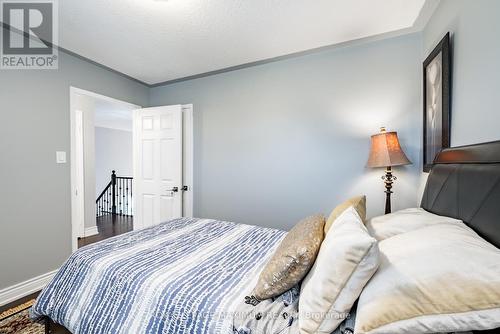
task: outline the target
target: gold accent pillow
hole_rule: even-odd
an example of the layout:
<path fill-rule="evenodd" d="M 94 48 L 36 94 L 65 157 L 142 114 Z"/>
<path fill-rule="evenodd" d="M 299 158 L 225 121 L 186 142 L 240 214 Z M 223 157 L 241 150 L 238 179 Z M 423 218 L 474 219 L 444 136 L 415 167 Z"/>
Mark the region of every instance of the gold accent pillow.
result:
<path fill-rule="evenodd" d="M 290 289 L 302 280 L 308 272 L 314 263 L 321 244 L 324 237 L 324 231 L 325 217 L 321 215 L 315 215 L 304 219 L 292 228 L 283 240 L 261 273 L 256 286 L 254 289 L 254 294 L 257 299 L 262 300 L 278 296 Z"/>
<path fill-rule="evenodd" d="M 325 224 L 324 233 L 325 231 L 325 235 L 331 227 L 334 221 L 347 209 L 352 206 L 357 212 L 364 223 L 366 220 L 366 195 L 361 195 L 363 196 L 358 196 L 351 198 L 337 206 L 331 213 L 328 219 Z"/>

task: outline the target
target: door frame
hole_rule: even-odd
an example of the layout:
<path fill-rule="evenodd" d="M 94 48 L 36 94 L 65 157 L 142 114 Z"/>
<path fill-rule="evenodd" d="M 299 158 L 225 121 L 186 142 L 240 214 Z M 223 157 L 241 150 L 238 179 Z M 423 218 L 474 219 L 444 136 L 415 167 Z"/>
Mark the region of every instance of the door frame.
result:
<path fill-rule="evenodd" d="M 70 161 L 72 170 L 71 171 L 75 176 L 75 184 L 72 183 L 72 196 L 74 193 L 75 204 L 72 200 L 72 233 L 74 231 L 77 237 L 80 236 L 85 235 L 85 192 L 84 175 L 85 169 L 84 160 L 85 162 L 84 153 L 84 118 L 83 111 L 76 108 L 74 108 L 73 116 L 75 117 L 75 125 L 71 127 L 75 132 L 72 138 L 75 142 L 75 150 L 71 150 L 71 156 Z M 78 197 L 78 193 L 82 193 L 80 197 Z M 80 130 L 76 128 L 80 126 Z"/>
<path fill-rule="evenodd" d="M 71 228 L 72 252 L 78 250 L 78 237 L 85 235 L 84 219 L 85 217 L 83 208 L 85 208 L 85 192 L 84 179 L 85 171 L 83 165 L 81 175 L 77 175 L 77 156 L 83 156 L 84 152 L 84 145 L 78 145 L 78 141 L 76 137 L 77 110 L 76 101 L 76 95 L 83 95 L 94 98 L 108 101 L 125 105 L 130 108 L 136 109 L 141 108 L 141 106 L 90 91 L 71 86 L 70 87 L 70 162 L 71 184 Z M 85 111 L 79 111 L 83 114 Z M 85 136 L 83 131 L 83 137 Z"/>
<path fill-rule="evenodd" d="M 182 203 L 183 217 L 193 217 L 193 210 L 194 201 L 193 197 L 194 189 L 194 141 L 193 118 L 193 104 L 182 105 L 183 125 L 183 177 L 183 185 L 187 186 L 188 190 L 183 192 L 183 205 Z"/>
<path fill-rule="evenodd" d="M 193 217 L 193 211 L 194 201 L 193 196 L 194 188 L 193 177 L 194 171 L 193 162 L 194 150 L 193 139 L 194 135 L 193 124 L 193 104 L 181 104 L 182 114 L 182 175 L 183 173 L 182 182 L 183 182 L 182 186 L 188 186 L 188 191 L 182 191 L 182 217 Z M 133 131 L 133 169 L 134 181 L 135 183 L 135 175 L 137 175 L 137 154 L 135 144 L 138 140 L 136 131 Z M 138 197 L 136 191 L 137 188 L 134 183 L 132 195 L 132 203 L 134 210 L 137 208 L 136 202 Z M 144 227 L 134 223 L 133 227 L 135 231 Z M 136 110 L 133 110 L 133 117 L 135 121 L 137 115 Z M 161 105 L 147 108 L 163 107 Z M 176 105 L 167 105 L 171 107 Z"/>

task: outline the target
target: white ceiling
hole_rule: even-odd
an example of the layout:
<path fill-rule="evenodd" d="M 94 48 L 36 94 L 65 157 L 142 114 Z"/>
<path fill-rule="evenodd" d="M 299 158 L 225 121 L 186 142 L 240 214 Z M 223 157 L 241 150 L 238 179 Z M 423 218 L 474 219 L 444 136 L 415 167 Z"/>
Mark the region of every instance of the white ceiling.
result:
<path fill-rule="evenodd" d="M 60 22 L 59 45 L 66 49 L 147 83 L 153 84 L 285 55 L 412 27 L 426 0 L 210 0 L 59 0 Z"/>
<path fill-rule="evenodd" d="M 130 106 L 126 106 L 120 103 L 109 101 L 101 99 L 93 99 L 94 103 L 94 112 L 95 110 L 94 121 L 95 127 L 101 127 L 127 131 L 132 131 L 132 113 L 134 108 Z"/>

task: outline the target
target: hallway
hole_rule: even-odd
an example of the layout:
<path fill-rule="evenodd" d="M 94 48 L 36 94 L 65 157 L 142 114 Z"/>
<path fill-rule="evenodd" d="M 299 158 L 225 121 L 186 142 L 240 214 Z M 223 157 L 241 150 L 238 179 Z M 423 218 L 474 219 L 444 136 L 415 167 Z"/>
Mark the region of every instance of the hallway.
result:
<path fill-rule="evenodd" d="M 107 214 L 102 216 L 97 217 L 97 222 L 98 234 L 89 237 L 79 238 L 78 243 L 78 248 L 109 238 L 118 235 L 126 233 L 133 230 L 133 216 L 128 216 Z"/>

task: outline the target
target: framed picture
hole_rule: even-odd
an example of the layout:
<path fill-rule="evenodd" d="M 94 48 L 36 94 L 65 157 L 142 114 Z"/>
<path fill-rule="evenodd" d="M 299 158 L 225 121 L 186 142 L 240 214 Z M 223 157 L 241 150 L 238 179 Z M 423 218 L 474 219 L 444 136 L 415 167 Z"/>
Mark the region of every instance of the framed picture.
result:
<path fill-rule="evenodd" d="M 450 40 L 450 35 L 448 32 L 423 63 L 423 168 L 424 172 L 429 172 L 433 164 L 434 159 L 441 149 L 450 147 L 450 124 L 451 92 L 450 88 L 451 78 L 451 63 Z"/>

